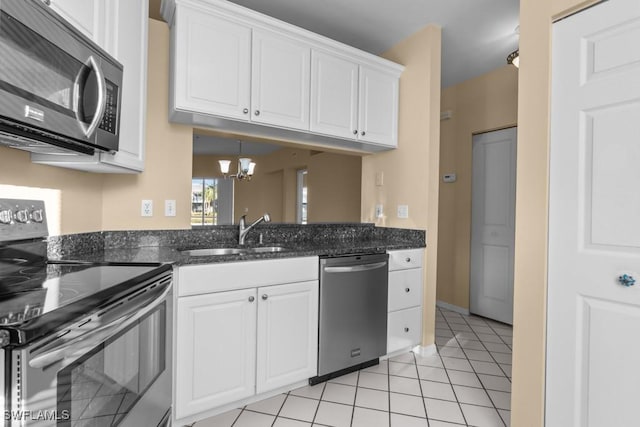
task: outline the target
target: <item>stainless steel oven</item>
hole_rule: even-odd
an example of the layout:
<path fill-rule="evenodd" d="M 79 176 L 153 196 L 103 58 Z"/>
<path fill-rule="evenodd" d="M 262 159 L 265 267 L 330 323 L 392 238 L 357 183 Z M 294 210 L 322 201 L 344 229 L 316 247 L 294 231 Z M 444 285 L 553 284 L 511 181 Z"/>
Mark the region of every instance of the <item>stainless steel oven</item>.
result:
<path fill-rule="evenodd" d="M 134 427 L 168 425 L 171 402 L 171 329 L 172 309 L 171 274 L 159 279 L 153 279 L 137 290 L 136 294 L 118 301 L 62 330 L 53 337 L 45 337 L 24 348 L 11 351 L 4 366 L 10 366 L 12 403 L 5 419 L 10 418 L 11 426 L 113 426 Z"/>
<path fill-rule="evenodd" d="M 33 152 L 52 154 L 84 153 L 93 154 L 95 150 L 118 151 L 120 110 L 123 67 L 116 60 L 50 9 L 39 0 L 0 0 L 0 100 L 0 143 Z"/>
<path fill-rule="evenodd" d="M 43 202 L 0 199 L 0 358 L 0 373 L 4 383 L 3 403 L 5 426 L 51 427 L 91 426 L 152 427 L 169 425 L 171 420 L 173 291 L 171 265 L 152 263 L 119 263 L 54 260 L 47 259 L 47 243 L 40 232 L 47 229 Z M 1 219 L 10 217 L 26 219 L 3 223 Z"/>

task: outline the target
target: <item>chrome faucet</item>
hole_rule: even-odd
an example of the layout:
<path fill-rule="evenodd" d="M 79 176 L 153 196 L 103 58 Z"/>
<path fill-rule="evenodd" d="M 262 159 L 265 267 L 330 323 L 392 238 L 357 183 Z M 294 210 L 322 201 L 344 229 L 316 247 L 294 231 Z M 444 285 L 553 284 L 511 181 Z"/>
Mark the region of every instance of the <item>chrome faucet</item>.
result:
<path fill-rule="evenodd" d="M 258 224 L 263 221 L 266 223 L 270 222 L 270 217 L 268 213 L 266 213 L 250 225 L 246 227 L 246 215 L 241 216 L 239 223 L 239 239 L 238 241 L 239 245 L 244 245 L 246 236 L 249 231 Z"/>

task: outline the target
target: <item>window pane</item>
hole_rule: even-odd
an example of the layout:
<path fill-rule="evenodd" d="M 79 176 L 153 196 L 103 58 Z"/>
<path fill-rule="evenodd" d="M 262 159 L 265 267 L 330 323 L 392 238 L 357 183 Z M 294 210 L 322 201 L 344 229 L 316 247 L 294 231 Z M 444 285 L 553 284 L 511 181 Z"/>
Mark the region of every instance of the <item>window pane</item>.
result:
<path fill-rule="evenodd" d="M 217 223 L 216 205 L 217 193 L 217 180 L 213 179 L 204 179 L 204 215 L 203 217 L 204 221 L 204 225 L 216 225 Z"/>
<path fill-rule="evenodd" d="M 192 179 L 191 210 L 191 225 L 203 225 L 204 202 L 203 179 L 199 178 Z"/>

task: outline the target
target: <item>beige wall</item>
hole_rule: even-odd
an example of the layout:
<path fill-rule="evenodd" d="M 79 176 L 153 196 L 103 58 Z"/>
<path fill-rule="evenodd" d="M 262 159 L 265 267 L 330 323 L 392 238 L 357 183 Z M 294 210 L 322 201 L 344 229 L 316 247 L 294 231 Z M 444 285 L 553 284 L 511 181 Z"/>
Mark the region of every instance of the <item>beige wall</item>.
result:
<path fill-rule="evenodd" d="M 551 27 L 552 20 L 595 2 L 592 1 L 566 0 L 522 0 L 520 6 L 520 51 L 521 55 L 519 76 L 517 188 L 514 317 L 514 344 L 511 424 L 518 427 L 544 426 L 545 329 L 546 325 L 546 305 L 548 180 L 550 93 Z"/>
<path fill-rule="evenodd" d="M 61 223 L 53 225 L 49 230 L 59 230 L 61 234 L 84 232 L 100 230 L 102 222 L 102 194 L 103 176 L 95 174 L 30 163 L 30 153 L 19 150 L 0 146 L 0 184 L 52 189 L 60 192 L 60 217 Z M 34 198 L 26 188 L 19 198 Z M 4 194 L 0 189 L 0 197 L 8 196 L 8 192 Z M 11 197 L 17 196 L 11 193 Z M 48 211 L 51 206 L 47 205 Z"/>
<path fill-rule="evenodd" d="M 423 333 L 423 345 L 434 343 L 438 216 L 439 132 L 441 50 L 441 28 L 430 25 L 404 40 L 382 55 L 406 67 L 401 77 L 400 88 L 399 146 L 396 150 L 364 157 L 362 163 L 362 193 L 361 216 L 363 221 L 393 227 L 423 229 L 427 231 L 427 246 L 425 264 L 425 279 Z M 395 216 L 398 204 L 409 205 L 409 219 L 399 219 Z M 383 204 L 385 217 L 376 221 L 374 206 L 379 203 Z M 375 186 L 377 173 L 383 173 L 383 186 Z"/>
<path fill-rule="evenodd" d="M 168 123 L 169 57 L 169 30 L 166 23 L 149 19 L 149 32 L 146 149 L 145 169 L 143 173 L 134 175 L 105 175 L 103 193 L 103 219 L 102 228 L 108 230 L 190 228 L 190 208 L 192 145 L 192 127 Z M 140 215 L 141 203 L 142 199 L 151 199 L 153 203 L 153 217 L 144 217 Z M 167 199 L 176 200 L 176 217 L 164 217 L 164 203 Z"/>
<path fill-rule="evenodd" d="M 190 206 L 192 134 L 191 128 L 168 124 L 168 84 L 169 30 L 164 22 L 150 20 L 149 35 L 148 95 L 146 161 L 145 172 L 135 175 L 118 175 L 87 173 L 56 167 L 32 164 L 28 153 L 0 146 L 0 184 L 47 188 L 59 190 L 61 203 L 61 224 L 58 228 L 62 234 L 107 230 L 177 228 L 190 228 Z M 139 216 L 141 199 L 152 199 L 154 203 L 154 216 L 149 218 Z M 173 199 L 177 201 L 177 217 L 164 217 L 164 199 Z"/>
<path fill-rule="evenodd" d="M 457 173 L 456 183 L 444 183 L 439 179 L 438 267 L 437 272 L 437 300 L 465 308 L 469 308 L 469 278 L 470 264 L 472 141 L 473 134 L 514 126 L 517 120 L 517 107 L 518 69 L 505 63 L 505 66 L 481 76 L 442 90 L 441 105 L 442 111 L 450 110 L 453 114 L 452 119 L 440 121 L 440 165 L 441 175 L 445 173 Z"/>
<path fill-rule="evenodd" d="M 246 214 L 250 220 L 260 216 L 265 212 L 269 213 L 273 222 L 296 223 L 297 187 L 297 170 L 308 169 L 308 222 L 360 222 L 360 205 L 361 157 L 355 156 L 319 152 L 302 149 L 284 148 L 268 155 L 252 156 L 257 164 L 254 177 L 251 181 L 236 182 L 234 192 L 234 222 L 238 221 L 240 216 Z M 220 177 L 218 160 L 223 158 L 230 159 L 230 156 L 196 155 L 193 159 L 193 177 Z"/>

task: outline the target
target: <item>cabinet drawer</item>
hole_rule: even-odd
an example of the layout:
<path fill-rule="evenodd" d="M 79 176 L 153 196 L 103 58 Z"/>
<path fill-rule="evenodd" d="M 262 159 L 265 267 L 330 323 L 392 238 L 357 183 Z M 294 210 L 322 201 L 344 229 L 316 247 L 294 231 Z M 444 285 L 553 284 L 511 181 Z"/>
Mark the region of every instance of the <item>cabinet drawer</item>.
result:
<path fill-rule="evenodd" d="M 388 313 L 387 351 L 388 354 L 402 349 L 406 349 L 414 346 L 420 344 L 422 333 L 422 307 L 411 308 Z"/>
<path fill-rule="evenodd" d="M 423 292 L 422 279 L 423 268 L 393 271 L 389 273 L 388 306 L 388 311 L 393 311 L 422 305 Z"/>
<path fill-rule="evenodd" d="M 185 296 L 232 290 L 251 288 L 263 286 L 318 280 L 318 257 L 293 258 L 219 263 L 182 266 L 178 268 L 178 279 L 177 284 L 178 296 Z"/>
<path fill-rule="evenodd" d="M 411 268 L 418 268 L 423 266 L 424 249 L 409 249 L 407 250 L 399 250 L 389 251 L 389 271 L 401 270 Z"/>

